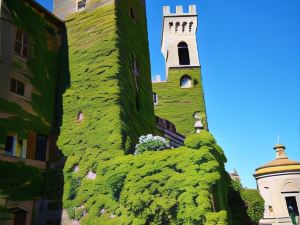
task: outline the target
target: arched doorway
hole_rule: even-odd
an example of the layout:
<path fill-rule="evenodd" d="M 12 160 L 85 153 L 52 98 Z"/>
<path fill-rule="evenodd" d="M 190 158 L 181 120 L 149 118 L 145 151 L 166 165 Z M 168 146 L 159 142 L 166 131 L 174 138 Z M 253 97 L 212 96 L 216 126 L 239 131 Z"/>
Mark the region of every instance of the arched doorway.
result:
<path fill-rule="evenodd" d="M 23 210 L 19 209 L 15 211 L 14 214 L 14 221 L 13 225 L 26 225 L 27 216 L 27 212 Z"/>

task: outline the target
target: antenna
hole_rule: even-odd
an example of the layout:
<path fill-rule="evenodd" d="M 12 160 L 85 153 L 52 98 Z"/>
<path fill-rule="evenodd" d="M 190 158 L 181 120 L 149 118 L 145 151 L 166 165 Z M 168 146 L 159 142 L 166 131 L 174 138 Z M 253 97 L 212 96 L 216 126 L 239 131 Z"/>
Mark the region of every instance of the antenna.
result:
<path fill-rule="evenodd" d="M 281 136 L 277 135 L 277 144 L 280 145 L 280 137 Z"/>

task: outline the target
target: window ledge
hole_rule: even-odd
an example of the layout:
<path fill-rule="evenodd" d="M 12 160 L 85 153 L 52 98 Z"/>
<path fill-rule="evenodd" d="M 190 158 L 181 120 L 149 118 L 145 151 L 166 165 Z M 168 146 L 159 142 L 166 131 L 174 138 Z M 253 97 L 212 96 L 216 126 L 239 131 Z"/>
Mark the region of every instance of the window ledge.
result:
<path fill-rule="evenodd" d="M 25 57 L 16 53 L 15 54 L 16 58 L 26 63 L 27 63 L 28 59 L 28 57 Z"/>
<path fill-rule="evenodd" d="M 31 99 L 25 96 L 19 95 L 10 91 L 9 90 L 9 95 L 11 95 L 11 96 L 19 98 L 26 101 L 31 102 Z"/>
<path fill-rule="evenodd" d="M 46 169 L 46 163 L 45 161 L 41 161 L 29 159 L 25 159 L 23 158 L 17 157 L 4 153 L 5 152 L 1 150 L 0 153 L 0 160 L 3 161 L 13 163 L 21 163 L 19 162 L 26 164 L 24 165 L 35 167 L 41 169 Z"/>

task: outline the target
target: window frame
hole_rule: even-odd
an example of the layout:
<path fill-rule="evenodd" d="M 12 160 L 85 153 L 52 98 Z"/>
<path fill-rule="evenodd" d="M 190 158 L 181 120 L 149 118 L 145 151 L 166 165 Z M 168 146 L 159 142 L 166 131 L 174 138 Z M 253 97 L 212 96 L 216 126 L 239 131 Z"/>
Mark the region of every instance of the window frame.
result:
<path fill-rule="evenodd" d="M 16 95 L 23 97 L 25 97 L 25 83 L 19 80 L 14 78 L 13 76 L 10 80 L 10 92 Z M 17 86 L 21 85 L 24 86 L 20 89 L 22 90 L 21 92 L 23 93 L 19 93 L 19 87 Z"/>
<path fill-rule="evenodd" d="M 15 36 L 15 49 L 14 47 L 15 54 L 21 57 L 26 60 L 28 59 L 29 55 L 30 37 L 29 33 L 19 28 L 17 28 Z"/>

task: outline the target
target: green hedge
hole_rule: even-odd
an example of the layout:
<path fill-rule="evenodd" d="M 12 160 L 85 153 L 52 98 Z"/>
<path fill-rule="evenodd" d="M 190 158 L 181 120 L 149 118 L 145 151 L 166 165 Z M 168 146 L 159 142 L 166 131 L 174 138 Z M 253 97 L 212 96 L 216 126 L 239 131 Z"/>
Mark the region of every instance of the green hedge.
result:
<path fill-rule="evenodd" d="M 64 202 L 71 218 L 80 220 L 82 224 L 183 224 L 227 224 L 227 215 L 226 211 L 214 212 L 212 206 L 214 199 L 211 191 L 214 185 L 220 180 L 222 170 L 224 173 L 224 161 L 218 162 L 217 158 L 222 158 L 218 155 L 223 153 L 216 151 L 214 147 L 216 143 L 214 139 L 209 143 L 201 139 L 202 135 L 196 135 L 201 143 L 206 143 L 193 148 L 182 147 L 177 149 L 164 150 L 159 152 L 148 151 L 138 155 L 117 156 L 113 159 L 105 161 L 98 165 L 95 171 L 97 175 L 96 180 L 90 180 L 86 178 L 80 178 L 79 173 L 72 172 L 66 181 Z M 220 193 L 225 196 L 228 194 L 220 188 Z M 224 203 L 216 202 L 213 204 L 226 204 Z M 185 144 L 192 145 L 188 140 Z M 210 134 L 206 133 L 209 136 L 213 138 Z"/>
<path fill-rule="evenodd" d="M 259 220 L 263 217 L 264 207 L 264 201 L 258 191 L 253 189 L 244 189 L 239 181 L 231 181 L 229 188 L 229 200 L 230 210 L 232 215 L 233 221 L 233 225 L 255 225 L 259 224 Z"/>

